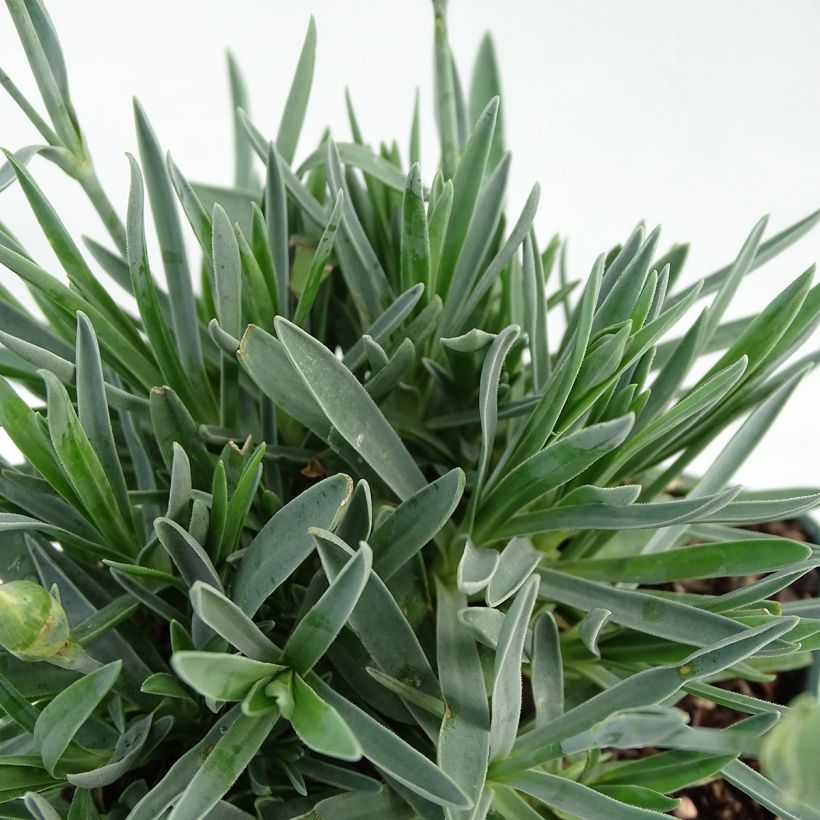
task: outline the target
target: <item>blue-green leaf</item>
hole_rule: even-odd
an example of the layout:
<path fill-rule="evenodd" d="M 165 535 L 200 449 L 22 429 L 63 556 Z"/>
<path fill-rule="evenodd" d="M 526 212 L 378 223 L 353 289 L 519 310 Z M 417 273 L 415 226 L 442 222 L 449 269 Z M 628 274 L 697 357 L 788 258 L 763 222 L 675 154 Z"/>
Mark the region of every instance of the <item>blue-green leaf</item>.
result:
<path fill-rule="evenodd" d="M 493 677 L 490 758 L 505 757 L 511 750 L 517 734 L 522 702 L 521 670 L 526 632 L 535 602 L 539 584 L 538 578 L 534 577 L 520 590 L 505 616 L 497 643 Z"/>
<path fill-rule="evenodd" d="M 463 494 L 465 483 L 465 473 L 459 468 L 455 468 L 440 478 L 423 487 L 393 510 L 388 517 L 379 524 L 370 536 L 368 541 L 374 553 L 373 569 L 383 580 L 387 580 L 441 531 L 455 510 Z"/>
<path fill-rule="evenodd" d="M 334 427 L 347 442 L 356 449 L 400 499 L 407 499 L 425 485 L 424 477 L 394 429 L 355 377 L 326 347 L 290 322 L 277 317 L 276 326 L 280 340 L 293 364 L 300 374 L 312 395 Z"/>
<path fill-rule="evenodd" d="M 237 780 L 266 739 L 278 718 L 278 713 L 274 711 L 264 715 L 251 717 L 240 714 L 227 728 L 207 755 L 194 775 L 185 785 L 169 816 L 169 820 L 187 820 L 194 817 L 205 817 Z M 138 820 L 135 809 L 131 820 Z M 137 808 L 146 805 L 144 800 Z M 145 813 L 145 817 L 156 816 Z"/>
<path fill-rule="evenodd" d="M 311 16 L 303 45 L 288 95 L 284 106 L 276 139 L 277 148 L 285 162 L 291 163 L 295 153 L 306 110 L 314 73 L 316 40 L 316 28 L 314 20 Z"/>
<path fill-rule="evenodd" d="M 364 543 L 333 579 L 326 591 L 294 627 L 283 650 L 283 662 L 301 674 L 307 672 L 320 659 L 347 621 L 358 601 L 370 573 L 373 552 Z"/>
<path fill-rule="evenodd" d="M 53 775 L 59 761 L 79 730 L 110 690 L 118 678 L 122 665 L 121 661 L 116 661 L 96 669 L 65 688 L 48 704 L 38 716 L 33 732 L 34 743 L 42 758 L 46 770 Z"/>
<path fill-rule="evenodd" d="M 438 739 L 437 760 L 443 771 L 450 775 L 472 801 L 476 805 L 483 790 L 489 761 L 490 739 L 490 720 L 483 672 L 476 644 L 471 636 L 458 620 L 458 611 L 466 606 L 466 596 L 448 589 L 440 580 L 436 585 L 437 616 L 436 635 L 439 678 L 446 708 Z M 452 820 L 467 820 L 469 813 L 452 809 L 446 809 Z"/>
<path fill-rule="evenodd" d="M 347 475 L 337 474 L 314 485 L 280 509 L 261 529 L 246 550 L 232 585 L 231 598 L 248 615 L 253 615 L 267 598 L 313 551 L 315 543 L 308 531 L 311 527 L 331 527 L 337 519 L 341 508 L 349 502 L 353 489 L 353 483 Z M 278 550 L 273 549 L 274 544 L 280 545 Z"/>

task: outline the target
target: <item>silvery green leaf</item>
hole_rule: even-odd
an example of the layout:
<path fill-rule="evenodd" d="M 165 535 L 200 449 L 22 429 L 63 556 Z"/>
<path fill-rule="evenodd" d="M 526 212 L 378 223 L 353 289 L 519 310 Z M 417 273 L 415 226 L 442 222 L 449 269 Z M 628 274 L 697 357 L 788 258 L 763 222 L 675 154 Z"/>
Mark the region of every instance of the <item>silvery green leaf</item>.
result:
<path fill-rule="evenodd" d="M 355 761 L 361 757 L 362 749 L 355 736 L 335 708 L 326 703 L 299 675 L 293 675 L 293 711 L 287 716 L 297 734 L 309 748 L 321 754 L 342 760 Z"/>
<path fill-rule="evenodd" d="M 509 537 L 534 534 L 542 532 L 583 529 L 598 530 L 655 529 L 682 525 L 691 521 L 709 520 L 711 515 L 729 504 L 739 493 L 739 487 L 731 487 L 726 490 L 711 495 L 680 500 L 613 506 L 609 504 L 584 504 L 562 507 L 518 515 L 497 529 L 496 537 Z"/>
<path fill-rule="evenodd" d="M 246 85 L 237 61 L 233 54 L 229 51 L 227 55 L 228 70 L 231 93 L 231 104 L 235 152 L 234 171 L 234 179 L 237 187 L 251 187 L 255 183 L 252 165 L 252 155 L 247 136 L 241 124 L 238 113 L 239 109 L 249 110 Z"/>
<path fill-rule="evenodd" d="M 536 712 L 535 723 L 537 728 L 562 715 L 564 708 L 564 681 L 563 664 L 558 627 L 554 617 L 551 612 L 543 612 L 536 618 L 533 628 L 531 663 L 531 677 L 532 695 Z"/>
<path fill-rule="evenodd" d="M 629 805 L 609 797 L 582 784 L 566 778 L 539 771 L 531 771 L 520 773 L 504 782 L 508 785 L 532 796 L 545 805 L 581 817 L 616 817 L 623 820 L 645 820 L 667 816 L 658 812 Z"/>
<path fill-rule="evenodd" d="M 533 386 L 536 393 L 544 389 L 551 367 L 547 323 L 548 306 L 545 296 L 545 272 L 533 230 L 525 242 L 523 252 L 523 265 L 522 274 L 526 291 L 525 304 L 526 326 L 533 369 Z"/>
<path fill-rule="evenodd" d="M 332 786 L 346 791 L 373 794 L 378 794 L 381 790 L 381 786 L 377 780 L 352 769 L 316 758 L 305 756 L 295 763 L 302 774 L 317 782 Z"/>
<path fill-rule="evenodd" d="M 25 3 L 21 0 L 12 0 L 7 4 L 13 21 L 25 50 L 28 61 L 52 123 L 61 143 L 74 154 L 82 155 L 82 139 L 69 95 L 65 65 L 57 37 L 45 8 L 38 2 Z"/>
<path fill-rule="evenodd" d="M 755 409 L 690 492 L 690 497 L 697 497 L 720 490 L 731 478 L 748 456 L 753 446 L 768 429 L 807 370 L 803 369 L 795 374 Z M 660 530 L 646 546 L 645 552 L 662 552 L 675 543 L 682 533 L 680 526 Z"/>
<path fill-rule="evenodd" d="M 791 566 L 809 557 L 811 549 L 794 541 L 773 538 L 764 540 L 742 540 L 712 544 L 702 544 L 670 550 L 662 554 L 637 555 L 614 559 L 585 559 L 581 561 L 564 561 L 559 564 L 562 572 L 606 582 L 656 584 L 685 579 L 755 575 Z"/>
<path fill-rule="evenodd" d="M 650 272 L 650 267 L 656 250 L 661 228 L 655 228 L 646 238 L 615 281 L 600 303 L 593 324 L 593 332 L 619 323 L 628 319 Z M 612 267 L 607 273 L 607 281 L 611 281 Z"/>
<path fill-rule="evenodd" d="M 495 784 L 490 793 L 492 797 L 492 808 L 506 820 L 539 820 L 542 816 L 530 803 L 515 790 L 502 784 Z"/>
<path fill-rule="evenodd" d="M 446 177 L 452 176 L 453 186 L 453 202 L 438 266 L 437 290 L 444 298 L 448 293 L 454 267 L 466 237 L 476 204 L 478 193 L 481 189 L 494 132 L 499 104 L 499 99 L 491 99 L 477 120 L 456 168 L 447 169 L 444 159 L 442 165 Z M 445 305 L 450 301 L 445 298 Z"/>
<path fill-rule="evenodd" d="M 698 343 L 702 350 L 706 347 L 717 329 L 742 280 L 751 269 L 759 248 L 761 239 L 768 222 L 767 216 L 759 220 L 746 240 L 735 261 L 728 270 L 708 311 L 706 323 L 699 338 Z"/>
<path fill-rule="evenodd" d="M 578 634 L 582 642 L 593 656 L 600 658 L 600 651 L 598 647 L 598 639 L 601 631 L 611 614 L 609 610 L 601 608 L 594 608 L 587 613 L 578 625 Z"/>
<path fill-rule="evenodd" d="M 344 194 L 342 209 L 342 241 L 339 245 L 339 252 L 343 254 L 342 271 L 349 285 L 356 295 L 362 315 L 371 319 L 379 315 L 390 299 L 390 288 L 385 272 L 353 206 L 347 184 L 345 180 L 339 152 L 332 140 L 328 140 L 326 146 L 326 167 L 332 191 L 342 190 Z"/>
<path fill-rule="evenodd" d="M 91 789 L 99 788 L 110 785 L 135 766 L 148 739 L 152 724 L 152 715 L 150 713 L 143 718 L 134 722 L 120 738 L 110 760 L 104 765 L 93 770 L 68 774 L 67 778 L 69 782 L 80 788 Z"/>
<path fill-rule="evenodd" d="M 676 791 L 686 786 L 710 776 L 732 761 L 736 756 L 685 751 L 671 750 L 636 760 L 617 763 L 595 778 L 595 784 L 627 784 L 638 779 L 645 787 L 666 793 Z"/>
<path fill-rule="evenodd" d="M 482 37 L 475 61 L 471 78 L 469 94 L 469 118 L 471 122 L 475 122 L 486 105 L 495 97 L 501 97 L 501 86 L 493 41 L 489 32 Z M 489 159 L 490 166 L 494 166 L 500 159 L 504 149 L 504 143 L 502 113 L 500 109 L 496 121 L 495 131 Z"/>
<path fill-rule="evenodd" d="M 540 187 L 537 182 L 531 190 L 519 216 L 508 236 L 495 255 L 481 272 L 470 291 L 458 305 L 452 320 L 443 325 L 443 331 L 449 334 L 460 332 L 464 324 L 486 294 L 523 242 L 532 227 L 540 197 Z"/>
<path fill-rule="evenodd" d="M 304 328 L 305 321 L 309 315 L 317 294 L 326 272 L 326 267 L 330 258 L 341 222 L 344 199 L 344 192 L 340 188 L 336 194 L 335 201 L 326 226 L 317 245 L 305 283 L 294 313 L 293 323 Z"/>
<path fill-rule="evenodd" d="M 36 792 L 27 792 L 24 796 L 24 800 L 25 808 L 30 812 L 30 816 L 36 820 L 61 820 L 60 815 L 46 799 Z"/>
<path fill-rule="evenodd" d="M 810 491 L 802 490 L 800 495 L 790 495 L 795 491 L 787 490 L 782 495 L 786 497 L 757 499 L 746 497 L 740 498 L 708 518 L 712 521 L 738 525 L 759 523 L 769 521 L 790 519 L 817 507 L 820 502 L 820 491 Z"/>
<path fill-rule="evenodd" d="M 816 820 L 820 815 L 811 806 L 794 804 L 785 793 L 767 778 L 740 760 L 735 760 L 725 766 L 722 773 L 728 782 L 748 795 L 784 820 Z"/>
<path fill-rule="evenodd" d="M 439 685 L 426 656 L 412 628 L 388 589 L 372 570 L 349 617 L 349 623 L 380 669 L 387 674 L 400 680 L 407 679 L 427 693 L 439 696 Z M 354 554 L 350 548 L 331 533 L 313 528 L 311 532 L 316 542 L 324 569 L 332 583 L 339 576 Z"/>
<path fill-rule="evenodd" d="M 158 372 L 144 344 L 137 343 L 132 335 L 125 336 L 120 327 L 111 322 L 107 315 L 72 289 L 24 255 L 17 253 L 0 241 L 0 262 L 11 270 L 27 284 L 40 308 L 53 316 L 55 322 L 65 322 L 64 311 L 83 311 L 90 317 L 101 340 L 107 344 L 112 357 L 126 373 L 130 380 L 134 379 L 145 388 L 156 383 Z M 68 335 L 63 328 L 61 335 Z M 59 315 L 53 312 L 59 310 Z"/>
<path fill-rule="evenodd" d="M 371 570 L 372 552 L 365 543 L 348 561 L 341 570 L 332 580 L 328 588 L 319 599 L 294 627 L 283 649 L 282 661 L 302 675 L 312 668 L 325 652 L 349 618 L 363 591 Z"/>
<path fill-rule="evenodd" d="M 487 587 L 495 572 L 500 560 L 499 554 L 496 550 L 477 548 L 468 538 L 465 543 L 463 552 L 458 566 L 457 581 L 458 589 L 467 595 L 476 594 Z"/>
<path fill-rule="evenodd" d="M 441 195 L 431 205 L 428 217 L 428 231 L 430 246 L 431 287 L 436 294 L 437 298 L 442 299 L 438 293 L 438 270 L 440 265 L 442 252 L 454 200 L 454 188 L 452 179 L 448 179 L 444 184 Z"/>
<path fill-rule="evenodd" d="M 569 491 L 560 501 L 560 506 L 569 506 L 600 503 L 611 506 L 622 507 L 632 504 L 638 499 L 641 489 L 639 485 L 622 485 L 615 487 L 602 487 L 591 485 L 583 485 Z"/>
<path fill-rule="evenodd" d="M 134 554 L 136 545 L 132 522 L 124 518 L 108 476 L 72 405 L 66 389 L 53 373 L 46 371 L 39 371 L 47 386 L 49 431 L 54 449 L 78 498 L 89 512 L 89 516 L 97 528 L 124 554 Z"/>
<path fill-rule="evenodd" d="M 557 486 L 570 480 L 623 442 L 634 422 L 632 414 L 621 418 L 582 429 L 557 441 L 523 462 L 489 490 L 480 507 L 475 530 L 475 537 L 478 542 L 494 533 L 495 528 L 511 515 Z"/>
<path fill-rule="evenodd" d="M 631 233 L 625 242 L 611 251 L 607 258 L 606 272 L 601 285 L 601 292 L 597 299 L 597 304 L 602 304 L 615 284 L 632 261 L 640 248 L 644 244 L 646 231 L 644 223 L 640 222 Z M 614 258 L 610 258 L 614 252 Z"/>
<path fill-rule="evenodd" d="M 499 382 L 504 361 L 512 346 L 518 337 L 521 328 L 515 325 L 510 325 L 497 335 L 491 344 L 485 356 L 479 384 L 479 413 L 481 424 L 481 446 L 479 460 L 468 516 L 468 525 L 474 517 L 476 506 L 480 497 L 485 477 L 488 471 L 495 441 L 498 418 L 498 410 L 497 405 Z"/>
<path fill-rule="evenodd" d="M 443 771 L 449 774 L 476 805 L 484 788 L 490 752 L 490 719 L 483 673 L 478 651 L 473 639 L 457 618 L 458 612 L 467 604 L 464 595 L 448 589 L 439 581 L 436 587 L 438 610 L 436 631 L 437 643 L 438 671 L 446 706 L 438 739 L 437 760 Z M 448 815 L 455 820 L 466 820 L 469 816 L 468 812 L 446 809 Z"/>
<path fill-rule="evenodd" d="M 519 591 L 504 618 L 496 649 L 493 678 L 491 727 L 490 732 L 490 759 L 504 758 L 513 747 L 517 733 L 522 701 L 521 674 L 524 645 L 529 620 L 534 606 L 539 585 L 539 579 L 533 576 Z"/>
<path fill-rule="evenodd" d="M 167 772 L 151 790 L 141 797 L 131 811 L 128 820 L 151 820 L 163 814 L 179 795 L 183 793 L 208 757 L 208 753 L 227 732 L 241 713 L 237 706 L 218 718 L 196 745 L 178 757 Z"/>
<path fill-rule="evenodd" d="M 690 391 L 676 402 L 667 412 L 660 415 L 634 434 L 608 461 L 599 480 L 604 481 L 613 475 L 639 453 L 659 441 L 672 434 L 678 434 L 688 428 L 729 393 L 742 378 L 749 362 L 742 356 L 738 361 L 730 365 Z"/>
<path fill-rule="evenodd" d="M 471 606 L 460 609 L 458 617 L 460 621 L 470 632 L 478 642 L 493 649 L 497 647 L 498 640 L 504 620 L 504 613 L 499 610 L 487 607 Z"/>
<path fill-rule="evenodd" d="M 18 164 L 25 167 L 31 159 L 43 150 L 46 146 L 36 145 L 29 145 L 17 150 L 13 154 Z M 8 187 L 17 179 L 14 168 L 10 162 L 5 162 L 0 168 L 0 192 Z"/>
<path fill-rule="evenodd" d="M 470 801 L 452 779 L 426 757 L 334 690 L 312 673 L 306 677 L 308 682 L 324 700 L 333 705 L 350 728 L 360 744 L 364 755 L 380 769 L 390 775 L 415 793 L 438 805 L 449 805 L 459 808 L 469 808 Z"/>
<path fill-rule="evenodd" d="M 644 632 L 691 646 L 706 646 L 741 635 L 746 629 L 735 620 L 672 600 L 658 598 L 643 592 L 610 586 L 541 567 L 537 572 L 541 580 L 539 595 L 545 599 L 576 607 L 588 612 L 596 608 L 604 608 L 610 611 L 610 621 Z"/>
<path fill-rule="evenodd" d="M 330 351 L 295 325 L 278 318 L 276 322 L 277 332 L 289 357 L 313 396 L 335 428 L 351 446 L 360 451 L 363 457 L 403 501 L 424 486 L 423 476 L 395 431 L 355 377 Z"/>
<path fill-rule="evenodd" d="M 446 177 L 450 177 L 455 172 L 459 150 L 458 118 L 456 99 L 455 80 L 452 68 L 452 59 L 447 30 L 447 0 L 436 0 L 434 7 L 436 25 L 434 41 L 434 67 L 435 111 L 441 149 L 440 166 Z"/>
<path fill-rule="evenodd" d="M 524 584 L 541 561 L 542 555 L 533 545 L 529 539 L 523 538 L 515 538 L 510 540 L 498 556 L 498 562 L 490 578 L 486 593 L 486 601 L 489 607 L 497 607 L 517 592 Z"/>
<path fill-rule="evenodd" d="M 480 267 L 492 244 L 501 218 L 510 166 L 510 157 L 508 153 L 488 178 L 480 194 L 466 234 L 452 272 L 452 278 L 446 296 L 442 322 L 445 327 L 449 325 L 463 301 L 469 294 L 480 272 Z M 440 292 L 443 285 L 437 282 Z M 453 213 L 449 220 L 453 221 Z"/>
<path fill-rule="evenodd" d="M 241 290 L 242 282 L 239 249 L 233 228 L 227 214 L 219 204 L 215 204 L 213 211 L 213 229 L 214 291 L 217 310 L 217 317 L 222 328 L 233 337 L 239 337 L 242 331 L 241 312 Z"/>
<path fill-rule="evenodd" d="M 569 337 L 569 342 L 558 358 L 549 380 L 527 419 L 515 435 L 510 454 L 500 466 L 511 469 L 540 450 L 548 439 L 566 402 L 575 380 L 582 365 L 590 337 L 594 313 L 600 291 L 605 261 L 603 255 L 596 260 L 577 311 L 573 314 L 577 319 L 576 326 Z"/>
<path fill-rule="evenodd" d="M 341 508 L 348 502 L 353 489 L 352 481 L 346 475 L 338 474 L 316 484 L 286 505 L 265 524 L 248 547 L 231 588 L 231 599 L 248 615 L 253 615 L 265 600 L 302 562 L 314 550 L 314 542 L 308 531 L 309 527 L 332 526 Z M 285 551 L 275 552 L 270 548 L 273 543 L 287 544 Z"/>
<path fill-rule="evenodd" d="M 255 660 L 269 662 L 278 662 L 281 657 L 281 651 L 240 608 L 215 587 L 197 580 L 190 589 L 191 602 L 195 612 L 202 621 L 246 656 Z"/>
<path fill-rule="evenodd" d="M 69 480 L 65 475 L 50 441 L 47 431 L 43 429 L 38 416 L 23 400 L 5 379 L 0 378 L 0 423 L 14 444 L 34 467 L 63 498 L 72 502 L 72 506 L 78 509 L 82 506 Z"/>
<path fill-rule="evenodd" d="M 181 523 L 187 513 L 189 504 L 191 499 L 192 485 L 190 462 L 184 450 L 178 443 L 174 442 L 173 447 L 173 457 L 171 469 L 171 476 L 166 517 Z"/>
<path fill-rule="evenodd" d="M 289 92 L 284 107 L 276 140 L 277 147 L 285 162 L 290 164 L 293 160 L 304 118 L 312 83 L 315 63 L 316 31 L 315 21 L 311 16 L 305 38 Z"/>
<path fill-rule="evenodd" d="M 376 342 L 381 342 L 387 339 L 413 311 L 420 299 L 424 290 L 424 283 L 417 283 L 401 293 L 367 328 L 363 336 L 368 335 Z M 353 345 L 345 354 L 342 359 L 343 363 L 351 370 L 355 370 L 364 363 L 366 357 L 363 338 Z"/>
<path fill-rule="evenodd" d="M 402 290 L 405 290 L 417 282 L 423 282 L 431 297 L 430 260 L 430 252 L 427 220 L 422 189 L 420 167 L 417 163 L 411 167 L 403 194 L 402 215 L 403 232 L 401 239 L 401 264 L 400 279 Z"/>
<path fill-rule="evenodd" d="M 654 746 L 667 746 L 671 738 L 686 725 L 687 715 L 679 709 L 658 706 L 642 710 L 632 710 L 612 715 L 591 729 L 562 742 L 562 748 L 566 754 L 575 754 L 595 748 L 609 746 L 620 749 L 643 748 Z"/>
<path fill-rule="evenodd" d="M 687 681 L 710 675 L 732 666 L 763 648 L 791 628 L 789 624 L 776 623 L 749 630 L 744 630 L 692 655 L 677 667 L 658 666 L 631 675 L 563 714 L 519 736 L 509 757 L 493 764 L 491 775 L 520 772 L 537 764 L 561 755 L 560 744 L 562 740 L 579 734 L 618 711 L 652 706 L 677 692 Z"/>
<path fill-rule="evenodd" d="M 373 667 L 367 667 L 367 672 L 373 679 L 405 701 L 421 708 L 441 719 L 445 717 L 447 706 L 440 698 L 430 695 Z"/>
<path fill-rule="evenodd" d="M 493 341 L 497 335 L 477 328 L 474 328 L 458 337 L 446 338 L 442 338 L 441 342 L 444 347 L 451 350 L 462 353 L 474 353 L 486 349 Z"/>
<path fill-rule="evenodd" d="M 141 341 L 119 306 L 101 282 L 97 280 L 85 261 L 79 249 L 54 208 L 28 171 L 10 152 L 6 151 L 5 154 L 28 201 L 36 218 L 47 237 L 71 284 L 83 298 L 105 315 L 118 330 L 133 343 L 140 347 Z"/>
<path fill-rule="evenodd" d="M 183 820 L 189 817 L 201 817 L 214 807 L 242 773 L 267 737 L 277 720 L 278 714 L 274 712 L 257 717 L 249 717 L 239 714 L 218 739 L 214 746 L 188 782 L 183 786 L 179 800 L 175 803 L 168 820 Z M 145 798 L 132 813 L 132 820 L 136 818 L 136 809 L 145 804 Z"/>
<path fill-rule="evenodd" d="M 692 654 L 677 668 L 680 675 L 686 678 L 705 678 L 716 674 L 753 655 L 794 628 L 799 621 L 794 617 L 785 617 L 750 629 L 742 630 Z"/>
<path fill-rule="evenodd" d="M 201 545 L 196 541 L 176 522 L 167 518 L 158 518 L 154 523 L 158 539 L 176 565 L 184 581 L 190 586 L 199 581 L 221 590 L 222 585 L 213 563 Z"/>
<path fill-rule="evenodd" d="M 78 418 L 89 439 L 90 444 L 97 454 L 110 483 L 122 518 L 127 522 L 131 516 L 126 484 L 113 433 L 107 405 L 105 385 L 99 348 L 95 332 L 88 319 L 84 314 L 78 312 L 77 325 L 76 384 L 77 390 Z"/>
<path fill-rule="evenodd" d="M 349 503 L 346 507 L 344 517 L 335 529 L 336 535 L 347 543 L 358 543 L 369 538 L 373 522 L 373 510 L 372 493 L 368 481 L 360 480 L 355 487 Z"/>
<path fill-rule="evenodd" d="M 134 100 L 134 111 L 140 154 L 145 175 L 149 198 L 162 255 L 163 263 L 169 290 L 169 300 L 177 349 L 186 370 L 194 381 L 201 386 L 205 377 L 202 360 L 201 347 L 197 327 L 194 296 L 179 219 L 164 156 L 151 126 L 139 102 Z"/>
<path fill-rule="evenodd" d="M 290 279 L 288 233 L 288 220 L 285 187 L 281 167 L 282 160 L 271 142 L 267 157 L 267 179 L 265 189 L 265 219 L 268 243 L 271 253 L 276 284 L 278 314 L 286 318 L 290 315 L 289 304 L 289 283 Z"/>
<path fill-rule="evenodd" d="M 131 168 L 131 190 L 129 198 L 127 225 L 128 249 L 128 260 L 133 290 L 147 336 L 154 351 L 158 365 L 166 382 L 188 399 L 192 398 L 194 389 L 190 377 L 196 374 L 202 366 L 200 362 L 196 369 L 189 369 L 191 363 L 182 360 L 163 313 L 157 289 L 149 268 L 144 227 L 144 198 L 142 176 L 135 159 L 129 156 Z M 180 316 L 179 321 L 185 324 L 189 321 Z M 206 393 L 203 399 L 207 401 Z"/>
<path fill-rule="evenodd" d="M 416 350 L 412 339 L 408 337 L 403 340 L 390 358 L 379 371 L 368 379 L 364 386 L 366 390 L 373 400 L 377 402 L 390 393 L 399 385 L 414 365 L 416 360 Z"/>
<path fill-rule="evenodd" d="M 189 691 L 170 673 L 160 672 L 150 676 L 145 680 L 140 688 L 141 692 L 158 696 L 193 701 Z"/>
<path fill-rule="evenodd" d="M 40 713 L 33 728 L 33 742 L 41 757 L 46 770 L 53 775 L 58 762 L 68 748 L 76 734 L 110 690 L 118 678 L 122 665 L 119 660 L 93 670 L 62 690 Z"/>
<path fill-rule="evenodd" d="M 237 352 L 237 358 L 264 394 L 289 415 L 326 440 L 330 435 L 330 425 L 321 407 L 312 396 L 278 339 L 255 325 L 250 325 L 244 333 Z"/>

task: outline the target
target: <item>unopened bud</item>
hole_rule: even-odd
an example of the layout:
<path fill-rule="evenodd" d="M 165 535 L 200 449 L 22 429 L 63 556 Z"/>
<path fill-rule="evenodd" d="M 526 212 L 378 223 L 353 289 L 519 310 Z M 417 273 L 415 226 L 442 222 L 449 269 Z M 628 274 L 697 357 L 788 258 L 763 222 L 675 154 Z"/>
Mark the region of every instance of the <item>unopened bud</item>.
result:
<path fill-rule="evenodd" d="M 22 660 L 31 661 L 47 660 L 64 651 L 70 639 L 70 629 L 67 617 L 58 599 L 37 583 L 25 580 L 19 580 L 0 584 L 0 645 L 9 652 Z"/>

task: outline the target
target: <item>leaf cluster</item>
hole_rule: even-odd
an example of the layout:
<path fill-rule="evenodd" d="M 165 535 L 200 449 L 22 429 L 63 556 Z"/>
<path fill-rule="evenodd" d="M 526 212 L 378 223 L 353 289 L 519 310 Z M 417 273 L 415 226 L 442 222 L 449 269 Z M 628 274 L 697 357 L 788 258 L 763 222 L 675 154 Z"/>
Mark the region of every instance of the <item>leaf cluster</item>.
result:
<path fill-rule="evenodd" d="M 22 281 L 32 298 L 25 304 L 0 286 L 0 424 L 21 455 L 0 469 L 0 632 L 0 816 L 83 819 L 398 818 L 440 820 L 658 817 L 679 805 L 674 793 L 710 777 L 723 777 L 784 818 L 820 817 L 800 756 L 809 734 L 792 739 L 796 711 L 719 686 L 728 677 L 760 682 L 808 664 L 820 641 L 818 601 L 781 605 L 772 597 L 819 564 L 815 546 L 742 528 L 801 515 L 820 502 L 818 487 L 750 493 L 732 479 L 820 354 L 800 352 L 820 322 L 820 292 L 807 269 L 755 316 L 727 321 L 725 312 L 748 275 L 820 222 L 820 211 L 770 237 L 761 219 L 729 265 L 688 287 L 678 286 L 688 246 L 660 247 L 660 232 L 642 224 L 577 278 L 570 274 L 565 240 L 535 235 L 538 185 L 509 217 L 505 205 L 509 168 L 493 43 L 483 40 L 466 94 L 449 47 L 445 0 L 434 1 L 435 108 L 442 160 L 426 183 L 420 171 L 418 99 L 407 145 L 367 143 L 348 97 L 350 141 L 324 136 L 314 151 L 298 151 L 314 70 L 316 31 L 311 20 L 274 140 L 254 126 L 238 64 L 230 58 L 236 178 L 230 187 L 192 182 L 163 148 L 140 104 L 133 106 L 138 145 L 124 217 L 103 192 L 72 102 L 59 41 L 41 0 L 5 0 L 36 79 L 45 114 L 1 71 L 0 80 L 43 139 L 6 156 L 0 186 L 19 184 L 63 271 L 47 270 L 0 223 L 0 264 Z M 101 217 L 109 239 L 72 238 L 27 165 L 37 154 L 75 178 Z M 725 729 L 693 728 L 679 702 L 689 694 L 747 715 Z M 59 647 L 40 639 L 43 613 L 64 613 L 72 636 Z M 52 598 L 5 616 L 25 580 L 40 584 Z M 682 581 L 752 577 L 723 595 L 690 592 Z M 690 474 L 695 458 L 729 429 L 732 437 L 705 474 Z M 145 232 L 156 232 L 160 259 L 150 259 Z M 771 779 L 747 765 L 762 752 Z"/>

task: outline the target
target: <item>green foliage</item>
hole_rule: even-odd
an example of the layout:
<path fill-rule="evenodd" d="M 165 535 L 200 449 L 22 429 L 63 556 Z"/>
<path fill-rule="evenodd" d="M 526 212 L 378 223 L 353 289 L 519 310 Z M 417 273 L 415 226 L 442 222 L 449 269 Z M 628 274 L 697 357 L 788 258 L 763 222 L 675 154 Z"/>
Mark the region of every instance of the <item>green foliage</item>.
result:
<path fill-rule="evenodd" d="M 820 354 L 797 354 L 820 322 L 820 294 L 807 270 L 751 320 L 725 321 L 726 310 L 747 275 L 820 222 L 820 211 L 766 240 L 766 219 L 755 225 L 734 262 L 690 287 L 676 289 L 686 245 L 659 254 L 659 232 L 642 226 L 593 263 L 589 276 L 570 279 L 561 238 L 540 244 L 534 229 L 537 186 L 513 220 L 503 214 L 509 172 L 494 46 L 483 39 L 466 96 L 448 42 L 445 0 L 434 1 L 435 106 L 442 158 L 434 176 L 421 174 L 417 100 L 408 150 L 366 144 L 348 96 L 352 142 L 299 143 L 315 69 L 316 29 L 311 19 L 274 142 L 253 125 L 237 60 L 228 58 L 236 145 L 234 187 L 193 184 L 166 154 L 141 105 L 134 104 L 139 160 L 130 156 L 131 196 L 116 209 L 102 191 L 72 102 L 59 42 L 40 0 L 6 0 L 47 112 L 43 117 L 4 73 L 0 80 L 45 141 L 7 154 L 0 188 L 19 183 L 68 280 L 40 266 L 1 225 L 0 262 L 30 290 L 32 309 L 0 287 L 0 425 L 20 453 L 0 474 L 0 816 L 129 820 L 220 818 L 383 818 L 448 820 L 659 817 L 677 807 L 676 791 L 721 776 L 782 817 L 807 818 L 817 814 L 817 705 L 780 706 L 720 687 L 727 677 L 760 680 L 808 665 L 820 642 L 817 601 L 781 607 L 771 597 L 819 565 L 817 547 L 738 528 L 801 514 L 820 503 L 818 488 L 748 492 L 732 478 Z M 76 178 L 100 216 L 111 243 L 86 239 L 93 269 L 26 166 L 38 155 Z M 679 702 L 688 693 L 749 715 L 724 729 L 690 727 Z M 678 582 L 739 576 L 755 580 L 720 596 L 683 591 Z M 733 434 L 712 467 L 696 478 L 687 469 L 708 445 L 730 429 Z M 164 276 L 159 278 L 144 237 L 156 231 Z"/>

